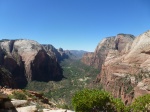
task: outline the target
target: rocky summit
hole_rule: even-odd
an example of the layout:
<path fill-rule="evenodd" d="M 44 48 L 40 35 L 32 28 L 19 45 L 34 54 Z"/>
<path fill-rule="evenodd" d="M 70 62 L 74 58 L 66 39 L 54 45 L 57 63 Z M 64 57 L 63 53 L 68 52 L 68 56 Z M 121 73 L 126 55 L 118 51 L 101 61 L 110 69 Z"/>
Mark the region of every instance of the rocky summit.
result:
<path fill-rule="evenodd" d="M 68 50 L 64 50 L 61 48 L 57 49 L 53 46 L 50 44 L 45 44 L 41 45 L 43 46 L 49 56 L 53 57 L 53 59 L 54 59 L 58 62 L 60 62 L 64 60 L 65 59 L 69 59 L 73 54 Z"/>
<path fill-rule="evenodd" d="M 23 40 L 19 39 L 21 40 L 1 40 L 0 43 L 0 79 L 1 81 L 0 82 L 2 86 L 6 86 L 14 88 L 22 88 L 26 86 L 27 82 L 35 80 L 38 81 L 42 81 L 59 80 L 63 78 L 62 71 L 62 70 L 57 60 L 56 61 L 56 56 L 55 56 L 53 51 L 47 51 L 45 46 L 40 45 L 38 42 L 31 40 Z"/>
<path fill-rule="evenodd" d="M 119 34 L 115 37 L 112 37 L 104 39 L 97 47 L 94 53 L 89 54 L 85 54 L 82 60 L 85 64 L 90 64 L 96 67 L 100 67 L 101 71 L 99 75 L 97 77 L 96 82 L 101 84 L 105 90 L 110 92 L 116 97 L 121 98 L 124 102 L 126 104 L 130 104 L 133 100 L 139 96 L 146 94 L 150 94 L 150 42 L 150 31 L 148 31 L 144 33 L 135 38 L 133 35 Z M 88 60 L 87 62 L 84 60 Z"/>
<path fill-rule="evenodd" d="M 102 40 L 98 45 L 95 50 L 95 52 L 87 53 L 84 54 L 81 61 L 86 64 L 91 66 L 95 66 L 93 67 L 101 69 L 101 67 L 105 60 L 110 50 L 115 50 L 119 52 L 123 52 L 124 51 L 125 53 L 125 50 L 130 48 L 130 46 L 133 41 L 135 37 L 133 35 L 127 34 L 117 34 L 119 35 L 115 36 L 108 37 Z"/>

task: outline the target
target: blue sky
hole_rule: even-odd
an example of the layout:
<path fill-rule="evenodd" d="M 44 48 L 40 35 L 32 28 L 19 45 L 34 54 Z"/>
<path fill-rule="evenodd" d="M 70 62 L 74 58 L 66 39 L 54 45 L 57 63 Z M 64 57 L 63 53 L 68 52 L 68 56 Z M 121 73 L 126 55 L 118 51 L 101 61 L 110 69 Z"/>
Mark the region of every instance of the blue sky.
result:
<path fill-rule="evenodd" d="M 18 38 L 35 40 L 42 44 L 52 44 L 57 48 L 61 47 L 64 49 L 75 50 L 79 50 L 94 51 L 98 43 L 104 38 L 109 36 L 113 36 L 119 33 L 125 33 L 132 34 L 136 36 L 150 29 L 150 0 L 0 0 L 0 40 L 5 38 L 10 39 L 18 39 Z"/>

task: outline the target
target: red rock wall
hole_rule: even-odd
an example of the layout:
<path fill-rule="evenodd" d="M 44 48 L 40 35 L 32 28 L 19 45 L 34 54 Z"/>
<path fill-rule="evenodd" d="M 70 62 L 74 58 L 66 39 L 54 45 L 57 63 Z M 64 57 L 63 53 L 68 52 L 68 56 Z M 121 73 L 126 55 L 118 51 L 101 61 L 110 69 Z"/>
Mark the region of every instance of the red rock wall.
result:
<path fill-rule="evenodd" d="M 97 80 L 95 80 L 101 84 L 102 84 L 103 88 L 108 91 L 112 93 L 115 97 L 119 97 L 119 98 L 123 99 L 124 103 L 126 104 L 130 104 L 133 100 L 135 98 L 142 95 L 150 93 L 150 64 L 150 55 L 149 51 L 150 47 L 150 31 L 148 31 L 143 34 L 139 36 L 132 42 L 130 42 L 130 45 L 128 44 L 127 43 L 123 50 L 122 45 L 120 45 L 122 42 L 118 44 L 117 50 L 111 50 L 109 51 L 101 70 L 101 73 L 97 76 Z M 129 43 L 128 41 L 125 42 Z M 127 48 L 128 46 L 128 49 L 125 49 Z M 125 43 L 123 43 L 124 44 L 125 46 Z M 121 46 L 121 48 L 119 47 L 120 46 Z"/>

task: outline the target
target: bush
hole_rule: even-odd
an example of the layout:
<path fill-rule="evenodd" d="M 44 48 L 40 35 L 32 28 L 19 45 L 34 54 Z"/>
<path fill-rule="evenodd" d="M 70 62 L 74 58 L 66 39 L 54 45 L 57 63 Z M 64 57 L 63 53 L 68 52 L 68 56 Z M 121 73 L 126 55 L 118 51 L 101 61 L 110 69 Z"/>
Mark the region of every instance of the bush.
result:
<path fill-rule="evenodd" d="M 28 98 L 26 96 L 23 92 L 15 91 L 11 94 L 14 94 L 10 97 L 13 98 L 21 100 L 26 100 Z"/>
<path fill-rule="evenodd" d="M 129 108 L 130 108 L 130 111 L 135 112 L 149 112 L 150 108 L 149 110 L 150 106 L 150 94 L 146 94 L 146 95 L 138 97 L 139 98 L 136 98 Z"/>
<path fill-rule="evenodd" d="M 114 99 L 108 92 L 103 91 L 94 89 L 94 90 L 85 89 L 85 90 L 80 91 L 76 93 L 73 97 L 72 102 L 72 104 L 76 112 L 98 112 L 102 111 L 115 112 L 124 112 L 125 107 L 122 101 L 118 99 Z"/>
<path fill-rule="evenodd" d="M 114 108 L 116 112 L 128 112 L 127 109 L 121 99 L 118 98 L 114 99 L 116 98 L 112 98 L 111 104 Z"/>
<path fill-rule="evenodd" d="M 57 104 L 58 109 L 59 108 L 66 109 L 70 109 L 70 107 L 66 104 Z"/>

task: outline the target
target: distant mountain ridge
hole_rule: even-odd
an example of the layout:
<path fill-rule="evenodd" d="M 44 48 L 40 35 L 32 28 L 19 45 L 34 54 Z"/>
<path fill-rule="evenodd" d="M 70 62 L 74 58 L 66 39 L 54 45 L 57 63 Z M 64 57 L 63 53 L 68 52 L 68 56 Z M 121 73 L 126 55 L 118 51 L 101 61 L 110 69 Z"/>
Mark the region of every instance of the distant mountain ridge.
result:
<path fill-rule="evenodd" d="M 81 50 L 69 50 L 76 58 L 77 59 L 81 59 L 86 52 L 87 54 L 87 51 Z"/>
<path fill-rule="evenodd" d="M 65 59 L 66 59 L 70 58 L 70 54 L 71 55 L 69 51 L 68 52 L 62 49 L 63 48 L 56 49 L 53 45 L 49 44 L 42 44 L 42 45 L 46 51 L 49 55 L 55 57 L 57 62 L 60 62 L 64 60 Z"/>

